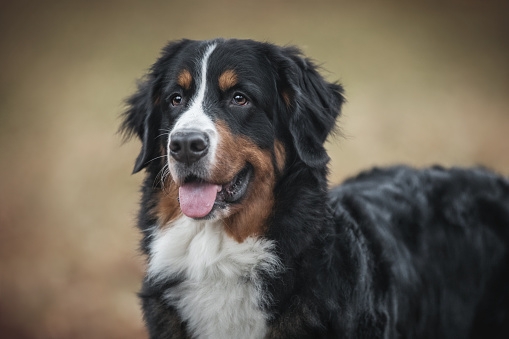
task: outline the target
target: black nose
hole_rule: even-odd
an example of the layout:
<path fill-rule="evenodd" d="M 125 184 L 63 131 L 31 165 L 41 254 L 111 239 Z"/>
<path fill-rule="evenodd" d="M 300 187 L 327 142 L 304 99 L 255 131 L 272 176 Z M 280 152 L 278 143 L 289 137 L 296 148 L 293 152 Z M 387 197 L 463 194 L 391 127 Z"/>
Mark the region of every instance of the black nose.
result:
<path fill-rule="evenodd" d="M 209 144 L 207 135 L 203 132 L 192 130 L 185 130 L 174 133 L 171 137 L 170 144 L 169 146 L 171 155 L 176 161 L 188 164 L 194 163 L 207 154 Z"/>

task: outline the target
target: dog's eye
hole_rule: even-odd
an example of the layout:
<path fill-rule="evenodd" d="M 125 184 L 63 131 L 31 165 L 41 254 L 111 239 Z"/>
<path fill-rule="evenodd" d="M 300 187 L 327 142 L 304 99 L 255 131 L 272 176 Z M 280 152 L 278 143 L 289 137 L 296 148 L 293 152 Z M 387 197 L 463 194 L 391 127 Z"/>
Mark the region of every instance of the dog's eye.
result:
<path fill-rule="evenodd" d="M 177 94 L 177 95 L 172 96 L 171 101 L 171 105 L 173 106 L 177 106 L 181 104 L 183 100 L 182 96 Z"/>
<path fill-rule="evenodd" d="M 242 106 L 246 105 L 248 102 L 247 98 L 243 95 L 239 93 L 236 93 L 233 98 L 232 101 L 235 105 Z"/>

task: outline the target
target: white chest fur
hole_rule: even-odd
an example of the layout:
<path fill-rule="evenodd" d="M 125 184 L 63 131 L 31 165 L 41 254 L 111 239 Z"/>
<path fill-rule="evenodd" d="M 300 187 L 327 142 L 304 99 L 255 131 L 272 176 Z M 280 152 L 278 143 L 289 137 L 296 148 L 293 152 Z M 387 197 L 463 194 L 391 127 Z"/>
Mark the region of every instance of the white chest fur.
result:
<path fill-rule="evenodd" d="M 267 330 L 266 325 L 267 316 L 261 308 L 268 300 L 262 289 L 260 273 L 275 275 L 280 269 L 278 258 L 273 253 L 273 243 L 264 239 L 251 237 L 239 243 L 227 236 L 219 221 L 196 221 L 184 216 L 165 229 L 156 231 L 151 247 L 151 253 L 148 268 L 148 275 L 151 280 L 158 281 L 170 277 L 180 276 L 184 281 L 166 292 L 167 302 L 175 307 L 183 319 L 187 321 L 189 333 L 197 338 L 263 338 Z"/>

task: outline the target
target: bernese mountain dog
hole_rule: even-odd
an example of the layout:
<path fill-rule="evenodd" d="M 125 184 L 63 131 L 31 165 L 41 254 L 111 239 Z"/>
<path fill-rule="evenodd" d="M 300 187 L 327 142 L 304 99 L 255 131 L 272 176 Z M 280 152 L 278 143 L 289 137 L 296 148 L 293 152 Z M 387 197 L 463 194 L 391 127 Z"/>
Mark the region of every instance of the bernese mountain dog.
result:
<path fill-rule="evenodd" d="M 344 101 L 342 86 L 324 80 L 313 63 L 297 49 L 248 40 L 220 39 L 208 41 L 183 40 L 169 43 L 128 101 L 121 128 L 126 137 L 138 136 L 143 145 L 134 165 L 134 173 L 146 169 L 138 224 L 143 236 L 141 248 L 147 259 L 146 275 L 140 295 L 145 320 L 150 338 L 509 338 L 509 180 L 482 168 L 467 169 L 434 167 L 420 170 L 402 166 L 366 171 L 329 191 L 327 178 L 329 158 L 323 144 L 334 127 Z"/>

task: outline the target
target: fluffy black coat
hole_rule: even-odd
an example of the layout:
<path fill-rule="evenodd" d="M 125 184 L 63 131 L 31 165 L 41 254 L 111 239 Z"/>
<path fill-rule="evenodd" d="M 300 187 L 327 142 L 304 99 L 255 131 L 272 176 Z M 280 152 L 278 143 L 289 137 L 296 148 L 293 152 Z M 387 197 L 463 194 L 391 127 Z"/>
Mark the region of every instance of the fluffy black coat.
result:
<path fill-rule="evenodd" d="M 307 198 L 286 205 L 275 218 L 279 217 L 270 235 L 280 241 L 285 264 L 291 268 L 285 278 L 272 284 L 280 304 L 274 306 L 276 337 L 375 338 L 505 338 L 509 332 L 509 265 L 507 248 L 509 231 L 509 184 L 506 180 L 483 169 L 445 169 L 437 167 L 419 171 L 406 167 L 395 167 L 387 169 L 375 169 L 348 180 L 328 193 L 311 187 L 301 189 L 297 194 Z M 307 180 L 304 175 L 300 183 L 291 179 L 290 187 L 303 186 Z M 314 210 L 314 215 L 302 212 Z"/>
<path fill-rule="evenodd" d="M 274 192 L 275 202 L 264 237 L 277 243 L 276 252 L 286 270 L 276 277 L 265 277 L 264 286 L 272 301 L 266 308 L 269 315 L 267 338 L 507 338 L 509 334 L 509 180 L 483 169 L 444 169 L 439 167 L 417 170 L 402 166 L 365 172 L 328 191 L 327 168 L 328 157 L 322 144 L 333 127 L 343 101 L 341 86 L 324 81 L 309 60 L 301 58 L 298 50 L 240 40 L 243 49 L 261 51 L 266 59 L 256 61 L 267 68 L 258 71 L 273 82 L 274 99 L 257 103 L 267 115 L 266 122 L 272 138 L 284 141 L 287 158 L 285 169 L 278 174 Z M 156 114 L 164 111 L 160 92 L 164 91 L 165 76 L 182 49 L 188 48 L 194 42 L 184 41 L 169 45 L 129 103 L 123 127 L 128 134 L 136 134 L 144 143 L 136 163 L 135 172 L 147 168 L 139 217 L 139 226 L 143 233 L 142 249 L 147 255 L 153 227 L 158 221 L 151 212 L 155 207 L 158 190 L 155 186 L 164 164 L 152 160 L 167 141 L 158 137 L 161 129 L 171 129 L 172 122 Z M 163 292 L 179 281 L 154 284 L 146 280 L 141 294 L 145 318 L 152 338 L 186 338 L 190 336 L 178 312 L 164 301 Z M 283 92 L 291 96 L 291 105 L 285 104 Z M 237 127 L 235 133 L 248 133 Z"/>

